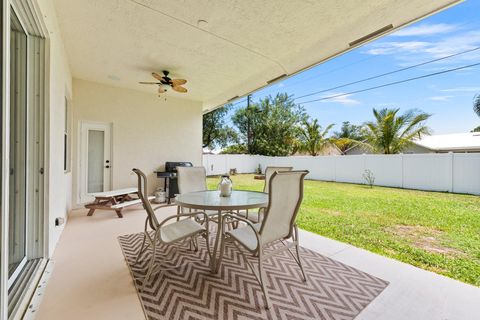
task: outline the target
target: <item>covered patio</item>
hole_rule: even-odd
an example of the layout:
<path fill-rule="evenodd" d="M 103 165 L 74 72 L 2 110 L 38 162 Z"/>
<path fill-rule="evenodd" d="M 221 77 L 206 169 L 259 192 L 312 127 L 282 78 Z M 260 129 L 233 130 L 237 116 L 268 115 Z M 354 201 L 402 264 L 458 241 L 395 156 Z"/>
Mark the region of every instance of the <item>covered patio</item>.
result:
<path fill-rule="evenodd" d="M 40 305 L 33 308 L 32 312 L 40 319 L 143 319 L 144 315 L 131 277 L 116 237 L 137 232 L 143 227 L 145 213 L 140 207 L 125 211 L 124 219 L 117 219 L 115 214 L 111 212 L 87 217 L 84 209 L 73 211 L 53 257 L 55 265 Z M 302 230 L 300 236 L 302 246 L 315 251 L 326 257 L 330 258 L 389 282 L 385 290 L 364 309 L 360 313 L 355 319 L 474 319 L 479 312 L 477 302 L 480 298 L 478 288 L 412 266 L 395 260 L 386 258 L 356 247 L 329 239 Z M 175 208 L 163 209 L 158 215 L 165 217 L 175 212 Z M 85 259 L 86 255 L 93 258 Z"/>
<path fill-rule="evenodd" d="M 61 0 L 6 0 L 2 6 L 2 189 L 0 291 L 0 319 L 260 319 L 265 318 L 388 319 L 474 319 L 479 313 L 480 292 L 476 288 L 352 246 L 300 230 L 300 245 L 308 281 L 303 282 L 296 264 L 282 256 L 267 263 L 267 287 L 271 294 L 273 307 L 266 310 L 261 288 L 231 247 L 215 274 L 200 241 L 198 252 L 190 251 L 176 260 L 188 260 L 193 253 L 198 261 L 171 273 L 155 274 L 150 294 L 140 290 L 134 260 L 140 246 L 146 215 L 140 200 L 132 204 L 131 194 L 141 193 L 131 168 L 140 168 L 147 176 L 146 198 L 159 187 L 166 187 L 154 172 L 164 170 L 166 161 L 188 162 L 202 168 L 202 115 L 285 78 L 289 77 L 456 4 L 458 0 L 424 1 L 365 0 L 360 3 L 331 1 L 245 1 Z M 177 206 L 169 206 L 155 211 L 158 221 L 177 212 Z M 104 196 L 89 209 L 84 208 L 99 194 Z M 98 208 L 106 198 L 111 210 Z M 217 233 L 217 225 L 211 223 L 212 236 Z"/>

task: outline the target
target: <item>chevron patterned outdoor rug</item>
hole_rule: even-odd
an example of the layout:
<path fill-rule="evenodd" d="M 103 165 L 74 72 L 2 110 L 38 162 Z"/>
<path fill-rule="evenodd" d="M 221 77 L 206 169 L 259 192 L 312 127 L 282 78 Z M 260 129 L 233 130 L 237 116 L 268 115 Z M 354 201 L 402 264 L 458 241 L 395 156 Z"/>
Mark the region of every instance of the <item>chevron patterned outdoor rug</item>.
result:
<path fill-rule="evenodd" d="M 208 256 L 204 241 L 199 239 L 199 252 L 187 250 L 189 245 L 162 247 L 158 258 L 168 260 L 164 268 L 178 266 L 179 267 L 153 274 L 143 293 L 138 290 L 142 285 L 142 280 L 145 275 L 150 251 L 146 252 L 137 264 L 135 264 L 136 255 L 140 249 L 142 237 L 142 233 L 120 236 L 119 241 L 134 282 L 147 319 L 289 319 L 352 319 L 383 291 L 389 283 L 385 281 L 304 248 L 301 251 L 307 282 L 302 282 L 299 268 L 286 251 L 263 262 L 267 275 L 267 285 L 272 305 L 270 309 L 266 310 L 260 286 L 238 252 L 232 245 L 226 246 L 226 253 L 218 274 L 211 274 L 208 264 Z"/>

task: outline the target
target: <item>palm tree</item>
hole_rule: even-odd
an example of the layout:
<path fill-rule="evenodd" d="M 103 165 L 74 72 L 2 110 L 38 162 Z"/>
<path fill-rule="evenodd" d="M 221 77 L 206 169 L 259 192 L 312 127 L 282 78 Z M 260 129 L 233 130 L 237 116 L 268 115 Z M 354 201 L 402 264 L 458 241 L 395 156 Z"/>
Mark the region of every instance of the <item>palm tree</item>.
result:
<path fill-rule="evenodd" d="M 477 94 L 474 98 L 473 108 L 475 113 L 480 117 L 480 94 Z"/>
<path fill-rule="evenodd" d="M 357 145 L 365 140 L 365 129 L 360 125 L 356 125 L 352 124 L 348 121 L 344 121 L 339 131 L 334 132 L 332 136 L 333 142 L 342 152 L 344 152 L 354 146 Z"/>
<path fill-rule="evenodd" d="M 373 111 L 375 121 L 365 123 L 367 144 L 376 152 L 386 154 L 393 154 L 400 153 L 413 143 L 413 140 L 421 138 L 421 136 L 430 134 L 430 129 L 425 125 L 425 121 L 430 118 L 430 114 L 424 113 L 417 110 L 410 110 L 401 115 L 397 115 L 400 109 L 390 109 L 386 108 L 378 110 L 374 108 Z"/>
<path fill-rule="evenodd" d="M 299 144 L 299 150 L 307 153 L 313 156 L 317 156 L 325 147 L 331 143 L 330 139 L 326 137 L 329 131 L 335 124 L 330 124 L 322 131 L 322 126 L 318 124 L 318 120 L 314 119 L 313 121 L 304 120 L 302 128 L 300 129 Z"/>

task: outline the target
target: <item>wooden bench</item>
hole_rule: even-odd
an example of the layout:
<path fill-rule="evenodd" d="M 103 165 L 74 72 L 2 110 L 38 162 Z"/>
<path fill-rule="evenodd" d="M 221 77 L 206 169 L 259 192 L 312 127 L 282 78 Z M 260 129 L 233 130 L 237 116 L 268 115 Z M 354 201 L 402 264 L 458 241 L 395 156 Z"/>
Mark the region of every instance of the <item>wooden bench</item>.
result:
<path fill-rule="evenodd" d="M 126 188 L 124 189 L 114 190 L 110 191 L 102 192 L 92 194 L 95 198 L 94 202 L 89 204 L 85 205 L 85 208 L 89 209 L 87 216 L 92 216 L 96 209 L 105 210 L 112 210 L 116 212 L 119 218 L 124 218 L 121 212 L 123 208 L 134 205 L 141 204 L 141 199 L 138 198 L 138 188 Z M 149 196 L 148 200 L 154 199 L 154 196 Z"/>
<path fill-rule="evenodd" d="M 142 203 L 141 199 L 134 199 L 136 200 L 132 200 L 121 203 L 114 205 L 111 206 L 111 208 L 116 209 L 121 209 L 129 206 L 136 205 Z M 149 201 L 155 199 L 155 196 L 148 196 L 148 199 Z"/>

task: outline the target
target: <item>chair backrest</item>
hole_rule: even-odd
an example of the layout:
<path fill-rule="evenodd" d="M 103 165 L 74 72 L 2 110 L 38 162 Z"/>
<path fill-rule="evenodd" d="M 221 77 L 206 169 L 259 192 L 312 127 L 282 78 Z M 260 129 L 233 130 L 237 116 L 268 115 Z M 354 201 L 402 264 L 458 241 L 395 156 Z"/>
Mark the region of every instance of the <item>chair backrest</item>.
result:
<path fill-rule="evenodd" d="M 295 171 L 281 172 L 277 171 L 272 174 L 269 183 L 269 203 L 259 232 L 261 236 L 263 244 L 277 240 L 291 237 L 296 217 L 303 199 L 303 193 L 304 177 L 310 172 L 306 171 Z"/>
<path fill-rule="evenodd" d="M 147 180 L 146 175 L 140 170 L 135 168 L 131 170 L 137 175 L 138 179 L 138 194 L 147 213 L 148 220 L 150 227 L 154 230 L 156 230 L 159 223 L 154 213 L 154 211 L 149 201 L 148 202 L 147 187 Z"/>
<path fill-rule="evenodd" d="M 207 190 L 206 177 L 206 171 L 204 167 L 177 167 L 177 178 L 179 193 L 182 194 L 192 192 L 203 191 Z"/>
<path fill-rule="evenodd" d="M 269 193 L 269 181 L 272 175 L 275 171 L 292 171 L 293 167 L 289 167 L 271 166 L 267 166 L 265 170 L 265 181 L 264 188 L 263 192 L 268 193 Z"/>

